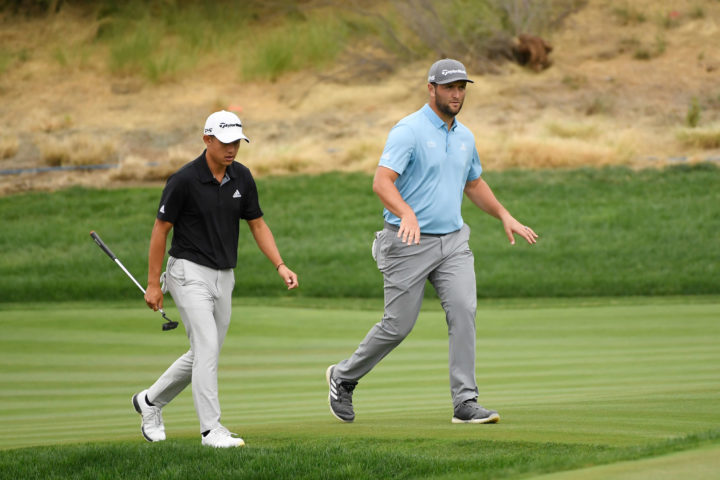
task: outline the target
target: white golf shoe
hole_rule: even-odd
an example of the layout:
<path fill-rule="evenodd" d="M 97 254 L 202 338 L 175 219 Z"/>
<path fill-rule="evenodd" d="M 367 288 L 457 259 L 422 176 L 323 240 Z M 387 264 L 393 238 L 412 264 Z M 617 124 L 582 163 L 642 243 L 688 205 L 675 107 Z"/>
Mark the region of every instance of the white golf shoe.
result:
<path fill-rule="evenodd" d="M 132 402 L 135 409 L 142 417 L 141 424 L 141 431 L 145 439 L 150 442 L 156 442 L 166 440 L 165 430 L 160 407 L 149 405 L 146 400 L 147 389 L 141 392 L 136 394 L 132 397 Z"/>
<path fill-rule="evenodd" d="M 211 430 L 206 436 L 202 437 L 202 445 L 218 448 L 243 447 L 245 444 L 242 438 L 236 436 L 237 434 L 230 432 L 223 426 L 221 425 Z"/>

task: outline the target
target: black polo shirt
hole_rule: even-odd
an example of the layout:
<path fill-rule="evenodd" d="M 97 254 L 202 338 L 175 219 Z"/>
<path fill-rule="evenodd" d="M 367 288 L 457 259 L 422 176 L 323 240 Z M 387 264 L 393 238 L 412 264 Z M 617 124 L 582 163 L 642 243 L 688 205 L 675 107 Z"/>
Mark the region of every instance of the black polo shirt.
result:
<path fill-rule="evenodd" d="M 262 216 L 255 182 L 248 168 L 235 161 L 226 169 L 226 178 L 222 184 L 216 180 L 208 168 L 205 150 L 198 158 L 182 167 L 169 178 L 163 191 L 157 216 L 158 219 L 172 223 L 174 231 L 169 254 L 174 257 L 189 260 L 195 263 L 216 269 L 235 268 L 237 261 L 239 223 L 241 219 L 252 220 Z"/>

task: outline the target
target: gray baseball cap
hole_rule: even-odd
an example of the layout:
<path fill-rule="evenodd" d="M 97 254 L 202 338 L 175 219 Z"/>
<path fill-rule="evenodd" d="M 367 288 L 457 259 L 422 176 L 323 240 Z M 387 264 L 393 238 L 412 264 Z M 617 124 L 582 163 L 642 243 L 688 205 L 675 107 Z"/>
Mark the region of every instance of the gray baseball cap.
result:
<path fill-rule="evenodd" d="M 428 83 L 445 84 L 457 81 L 466 81 L 471 83 L 475 83 L 468 78 L 466 70 L 463 64 L 457 60 L 449 59 L 443 59 L 434 63 L 430 68 L 428 76 Z"/>

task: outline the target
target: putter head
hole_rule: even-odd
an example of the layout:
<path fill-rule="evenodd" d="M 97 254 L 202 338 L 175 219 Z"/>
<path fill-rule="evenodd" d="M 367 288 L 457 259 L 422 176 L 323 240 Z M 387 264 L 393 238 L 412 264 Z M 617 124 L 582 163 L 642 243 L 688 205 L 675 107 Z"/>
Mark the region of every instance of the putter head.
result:
<path fill-rule="evenodd" d="M 168 321 L 168 322 L 163 324 L 162 326 L 162 330 L 165 331 L 171 330 L 176 328 L 178 326 L 178 322 L 172 321 Z"/>
<path fill-rule="evenodd" d="M 162 325 L 162 330 L 165 331 L 171 330 L 175 329 L 178 325 L 178 322 L 173 321 L 167 317 L 165 313 L 163 312 L 162 311 L 162 316 L 166 321 L 167 322 Z"/>

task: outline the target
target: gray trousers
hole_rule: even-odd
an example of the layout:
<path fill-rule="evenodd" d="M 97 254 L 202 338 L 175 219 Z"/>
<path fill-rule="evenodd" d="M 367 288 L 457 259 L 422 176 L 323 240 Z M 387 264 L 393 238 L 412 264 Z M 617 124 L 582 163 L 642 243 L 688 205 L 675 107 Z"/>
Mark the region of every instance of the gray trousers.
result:
<path fill-rule="evenodd" d="M 475 344 L 476 287 L 473 255 L 468 244 L 470 229 L 466 224 L 458 231 L 445 235 L 422 235 L 419 245 L 405 245 L 397 236 L 397 227 L 386 224 L 384 229 L 376 234 L 373 251 L 379 270 L 383 273 L 385 309 L 383 319 L 373 326 L 351 357 L 337 364 L 333 377 L 342 380 L 357 381 L 365 375 L 400 343 L 410 333 L 418 317 L 424 294 L 426 280 L 430 281 L 438 294 L 445 312 L 449 339 L 449 373 L 451 394 L 454 406 L 479 395 L 475 375 Z"/>
<path fill-rule="evenodd" d="M 166 285 L 179 311 L 190 342 L 190 350 L 176 360 L 148 390 L 148 399 L 159 407 L 163 407 L 179 394 L 191 382 L 194 403 L 199 420 L 201 433 L 220 426 L 220 411 L 217 376 L 219 354 L 229 326 L 231 315 L 231 296 L 235 281 L 232 269 L 218 270 L 196 264 L 187 260 L 169 257 L 165 277 Z"/>

